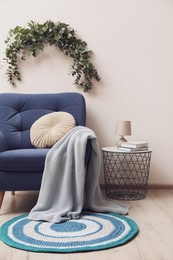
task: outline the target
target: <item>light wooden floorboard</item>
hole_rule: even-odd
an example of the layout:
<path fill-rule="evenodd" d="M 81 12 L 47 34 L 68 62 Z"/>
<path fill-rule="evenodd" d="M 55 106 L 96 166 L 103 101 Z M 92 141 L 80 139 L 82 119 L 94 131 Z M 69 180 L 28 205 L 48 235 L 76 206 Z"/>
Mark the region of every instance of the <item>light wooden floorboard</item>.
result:
<path fill-rule="evenodd" d="M 106 250 L 84 253 L 62 254 L 36 253 L 24 251 L 12 248 L 0 242 L 0 260 L 59 260 L 97 260 L 95 259 L 104 260 L 148 260 L 173 260 L 173 189 L 150 189 L 146 198 L 142 200 L 133 201 L 129 202 L 131 206 L 128 217 L 136 221 L 139 227 L 140 231 L 138 235 L 133 240 L 122 246 Z M 16 192 L 15 196 L 12 196 L 10 192 L 6 192 L 0 214 L 0 225 L 13 217 L 29 212 L 30 210 L 36 203 L 38 194 L 37 192 Z"/>

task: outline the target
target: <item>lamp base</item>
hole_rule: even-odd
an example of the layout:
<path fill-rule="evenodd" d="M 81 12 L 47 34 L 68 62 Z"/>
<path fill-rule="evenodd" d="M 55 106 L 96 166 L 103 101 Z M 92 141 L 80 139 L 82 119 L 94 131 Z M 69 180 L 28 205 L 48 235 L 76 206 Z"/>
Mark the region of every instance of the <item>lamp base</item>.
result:
<path fill-rule="evenodd" d="M 122 137 L 117 141 L 116 146 L 119 148 L 120 147 L 122 143 L 123 143 L 128 141 L 123 137 Z"/>

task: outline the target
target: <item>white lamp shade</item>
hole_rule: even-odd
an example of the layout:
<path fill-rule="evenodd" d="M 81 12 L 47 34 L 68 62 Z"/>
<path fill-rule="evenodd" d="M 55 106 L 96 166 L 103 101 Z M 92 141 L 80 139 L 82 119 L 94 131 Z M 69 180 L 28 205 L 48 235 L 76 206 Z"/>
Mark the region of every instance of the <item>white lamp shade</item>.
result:
<path fill-rule="evenodd" d="M 115 133 L 118 135 L 123 136 L 125 135 L 130 136 L 131 134 L 131 121 L 127 121 L 119 120 L 117 122 Z"/>

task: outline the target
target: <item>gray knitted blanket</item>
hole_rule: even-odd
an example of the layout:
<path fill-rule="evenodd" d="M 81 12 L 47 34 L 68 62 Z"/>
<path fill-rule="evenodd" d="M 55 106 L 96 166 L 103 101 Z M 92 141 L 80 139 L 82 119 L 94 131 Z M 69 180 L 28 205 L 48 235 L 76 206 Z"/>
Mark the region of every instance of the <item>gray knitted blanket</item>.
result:
<path fill-rule="evenodd" d="M 37 203 L 29 214 L 28 218 L 34 220 L 39 220 L 57 223 L 71 219 L 78 219 L 83 208 L 97 212 L 112 212 L 120 214 L 127 214 L 130 206 L 118 201 L 106 200 L 102 195 L 99 184 L 99 180 L 101 161 L 100 151 L 96 135 L 91 129 L 81 126 L 77 126 L 69 132 L 59 141 L 52 147 L 48 153 L 45 161 L 45 165 L 41 187 Z M 85 158 L 87 143 L 90 139 L 91 145 L 90 155 L 86 168 L 85 165 Z"/>

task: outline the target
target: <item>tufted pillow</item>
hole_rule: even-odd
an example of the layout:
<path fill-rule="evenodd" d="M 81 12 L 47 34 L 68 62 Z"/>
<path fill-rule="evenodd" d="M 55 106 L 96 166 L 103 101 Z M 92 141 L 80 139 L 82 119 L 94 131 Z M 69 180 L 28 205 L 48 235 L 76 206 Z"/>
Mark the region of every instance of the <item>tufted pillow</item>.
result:
<path fill-rule="evenodd" d="M 76 125 L 74 117 L 69 113 L 65 112 L 53 112 L 43 116 L 34 122 L 32 126 L 31 125 L 30 134 L 31 142 L 35 147 L 40 148 L 49 148 L 51 147 L 59 140 L 69 131 Z"/>

